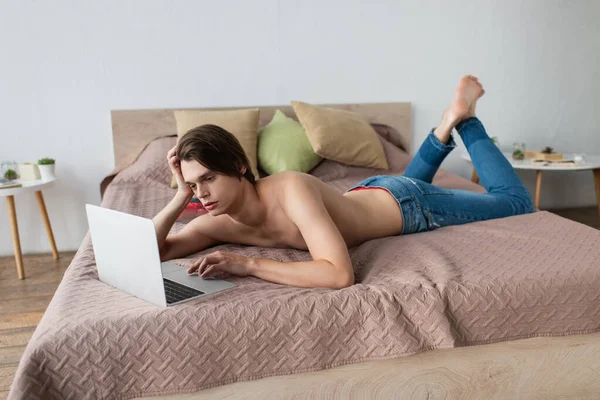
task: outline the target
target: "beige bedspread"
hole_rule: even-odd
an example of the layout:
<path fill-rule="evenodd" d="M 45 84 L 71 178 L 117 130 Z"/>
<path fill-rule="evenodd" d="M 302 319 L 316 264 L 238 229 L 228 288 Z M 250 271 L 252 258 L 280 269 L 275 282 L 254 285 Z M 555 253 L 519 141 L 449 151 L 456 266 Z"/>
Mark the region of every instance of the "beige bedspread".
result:
<path fill-rule="evenodd" d="M 341 290 L 300 288 L 273 283 L 253 277 L 231 277 L 236 288 L 169 308 L 160 308 L 99 282 L 88 232 L 26 348 L 18 368 L 8 399 L 127 399 L 144 395 L 194 392 L 212 386 L 275 375 L 323 369 L 343 364 L 405 356 L 428 350 L 537 336 L 585 333 L 600 331 L 600 231 L 544 211 L 524 215 L 441 228 L 430 232 L 377 239 L 349 249 L 355 269 L 356 285 Z M 164 156 L 176 138 L 154 139 L 133 165 L 122 170 L 108 187 L 101 205 L 151 218 L 171 200 L 175 190 L 168 187 L 171 176 Z M 349 167 L 327 160 L 310 172 L 340 191 L 381 170 Z M 217 250 L 287 261 L 311 260 L 308 251 L 273 249 L 229 244 L 215 247 L 177 261 L 184 264 Z M 382 141 L 391 166 L 390 174 L 402 174 L 411 156 L 386 141 Z M 441 169 L 433 184 L 482 192 L 483 188 Z M 173 233 L 184 226 L 176 224 Z"/>

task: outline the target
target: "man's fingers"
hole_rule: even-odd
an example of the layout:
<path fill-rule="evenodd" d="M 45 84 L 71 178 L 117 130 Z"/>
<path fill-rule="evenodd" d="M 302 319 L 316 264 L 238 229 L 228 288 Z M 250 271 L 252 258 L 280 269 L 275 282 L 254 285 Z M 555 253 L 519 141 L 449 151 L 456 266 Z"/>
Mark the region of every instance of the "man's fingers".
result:
<path fill-rule="evenodd" d="M 176 155 L 176 147 L 178 146 L 175 146 L 169 150 L 167 154 L 167 159 L 170 165 L 175 166 L 179 163 L 176 163 L 179 161 Z"/>
<path fill-rule="evenodd" d="M 203 277 L 208 277 L 212 275 L 217 271 L 218 267 L 219 264 L 213 264 L 209 266 L 208 266 L 202 274 L 199 274 Z"/>
<path fill-rule="evenodd" d="M 198 270 L 201 266 L 203 261 L 204 261 L 204 257 L 193 262 L 188 270 L 189 273 L 193 273 Z"/>
<path fill-rule="evenodd" d="M 193 262 L 188 269 L 188 273 L 190 273 L 190 274 L 194 272 L 198 269 L 200 264 L 200 260 L 196 260 L 198 261 Z"/>
<path fill-rule="evenodd" d="M 199 276 L 209 265 L 219 262 L 216 256 L 212 255 L 208 255 L 199 260 L 195 261 L 190 267 L 188 271 L 190 273 L 197 271 L 198 271 Z"/>
<path fill-rule="evenodd" d="M 172 158 L 168 159 L 168 163 L 171 168 L 172 169 L 176 168 L 177 164 L 177 161 L 175 157 L 170 157 Z"/>
<path fill-rule="evenodd" d="M 203 277 L 205 277 L 209 276 L 211 271 L 214 269 L 214 265 L 209 265 L 201 274 L 199 271 L 199 275 Z"/>
<path fill-rule="evenodd" d="M 180 171 L 179 162 L 177 158 L 175 157 L 173 157 L 169 159 L 168 162 L 170 168 L 174 174 L 180 175 Z"/>
<path fill-rule="evenodd" d="M 205 257 L 204 258 L 201 263 L 198 272 L 198 274 L 201 275 L 205 269 L 209 267 L 209 265 L 217 261 L 212 257 L 210 255 Z"/>

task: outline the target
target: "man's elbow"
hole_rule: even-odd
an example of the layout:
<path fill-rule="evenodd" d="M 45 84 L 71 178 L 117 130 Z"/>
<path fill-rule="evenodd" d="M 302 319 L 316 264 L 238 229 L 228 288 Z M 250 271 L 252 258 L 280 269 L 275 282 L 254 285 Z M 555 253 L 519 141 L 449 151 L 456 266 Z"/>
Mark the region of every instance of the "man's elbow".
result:
<path fill-rule="evenodd" d="M 167 261 L 168 259 L 166 258 L 164 253 L 162 252 L 160 252 L 159 255 L 160 261 L 161 263 Z"/>
<path fill-rule="evenodd" d="M 341 289 L 349 287 L 355 284 L 355 280 L 353 271 L 345 271 L 341 274 L 337 275 L 337 279 L 335 280 L 334 287 L 336 289 Z"/>
<path fill-rule="evenodd" d="M 168 253 L 169 247 L 167 242 L 165 240 L 165 242 L 162 247 L 159 248 L 159 257 L 161 262 L 164 262 L 170 259 L 170 255 Z"/>

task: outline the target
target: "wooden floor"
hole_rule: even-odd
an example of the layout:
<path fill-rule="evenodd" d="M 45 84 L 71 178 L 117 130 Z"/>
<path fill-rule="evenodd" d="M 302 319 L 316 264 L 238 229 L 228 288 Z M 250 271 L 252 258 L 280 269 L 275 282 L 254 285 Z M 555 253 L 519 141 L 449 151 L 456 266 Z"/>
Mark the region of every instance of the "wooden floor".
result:
<path fill-rule="evenodd" d="M 0 399 L 6 399 L 20 358 L 26 346 L 49 303 L 64 274 L 76 252 L 60 252 L 59 260 L 53 260 L 52 254 L 34 255 L 25 255 L 23 259 L 25 274 L 25 280 L 18 280 L 15 257 L 0 257 L 0 264 Z"/>
<path fill-rule="evenodd" d="M 548 210 L 565 218 L 579 222 L 597 229 L 600 229 L 600 218 L 598 215 L 598 207 L 587 207 L 583 208 L 575 208 L 555 210 Z"/>
<path fill-rule="evenodd" d="M 51 254 L 33 255 L 23 256 L 26 280 L 18 280 L 14 257 L 0 257 L 0 399 L 6 398 L 20 358 L 32 334 L 40 320 L 65 272 L 76 252 L 60 252 L 60 260 L 54 261 Z M 596 207 L 588 207 L 574 209 L 548 210 L 566 218 L 600 229 L 600 218 Z"/>

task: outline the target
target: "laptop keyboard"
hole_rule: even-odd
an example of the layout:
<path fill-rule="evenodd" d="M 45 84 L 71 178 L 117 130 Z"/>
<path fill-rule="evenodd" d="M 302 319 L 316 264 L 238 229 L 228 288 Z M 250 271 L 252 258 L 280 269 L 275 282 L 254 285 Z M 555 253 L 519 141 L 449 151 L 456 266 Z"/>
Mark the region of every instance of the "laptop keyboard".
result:
<path fill-rule="evenodd" d="M 164 278 L 163 278 L 167 303 L 167 304 L 171 304 L 176 302 L 194 297 L 200 295 L 205 293 L 198 290 L 181 284 L 177 282 Z"/>

